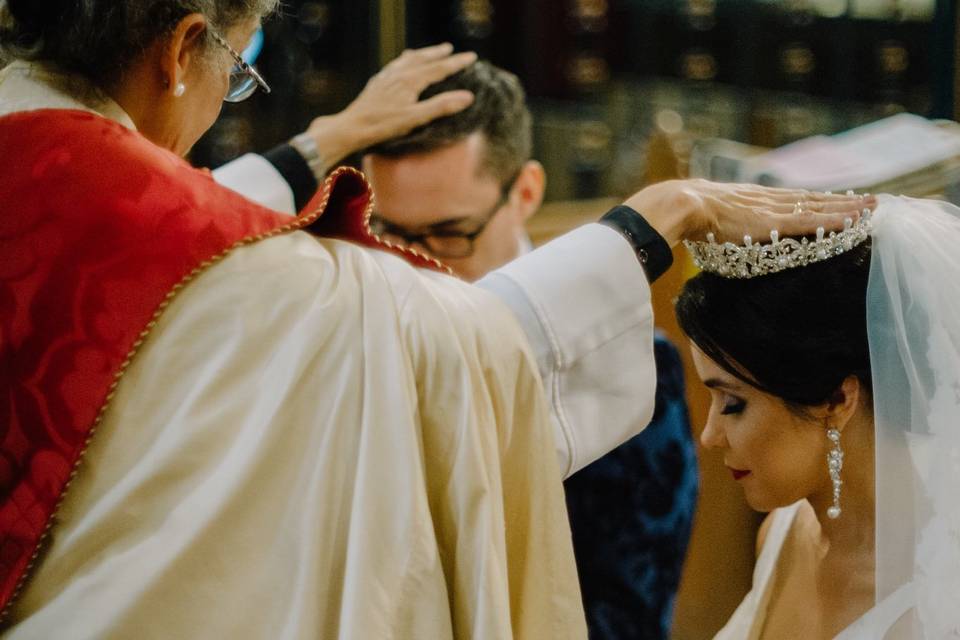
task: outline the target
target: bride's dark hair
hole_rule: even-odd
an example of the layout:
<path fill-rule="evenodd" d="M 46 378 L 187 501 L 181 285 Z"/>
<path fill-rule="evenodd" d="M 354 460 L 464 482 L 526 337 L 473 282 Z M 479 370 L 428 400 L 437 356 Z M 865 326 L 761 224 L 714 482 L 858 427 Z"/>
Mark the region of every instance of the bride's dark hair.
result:
<path fill-rule="evenodd" d="M 822 262 L 750 279 L 726 279 L 710 273 L 700 273 L 686 283 L 675 306 L 680 327 L 705 355 L 731 374 L 759 389 L 782 399 L 796 410 L 829 402 L 845 378 L 855 374 L 866 391 L 871 391 L 871 380 L 866 318 L 866 292 L 870 266 L 870 240 L 850 251 Z"/>

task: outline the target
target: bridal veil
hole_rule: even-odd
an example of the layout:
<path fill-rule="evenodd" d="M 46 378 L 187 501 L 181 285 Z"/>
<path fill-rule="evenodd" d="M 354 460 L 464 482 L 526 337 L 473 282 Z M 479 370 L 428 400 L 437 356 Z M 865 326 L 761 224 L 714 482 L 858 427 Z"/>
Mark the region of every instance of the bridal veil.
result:
<path fill-rule="evenodd" d="M 882 195 L 873 219 L 872 263 L 867 298 L 876 431 L 876 597 L 879 608 L 890 607 L 894 618 L 899 617 L 898 606 L 906 609 L 890 638 L 917 640 L 960 640 L 960 208 L 947 203 Z"/>

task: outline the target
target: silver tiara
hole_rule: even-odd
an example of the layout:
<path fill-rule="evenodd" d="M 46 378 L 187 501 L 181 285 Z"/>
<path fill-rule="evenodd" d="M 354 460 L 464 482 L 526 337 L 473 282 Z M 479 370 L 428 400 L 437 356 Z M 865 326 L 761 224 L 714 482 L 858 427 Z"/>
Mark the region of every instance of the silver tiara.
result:
<path fill-rule="evenodd" d="M 815 239 L 802 238 L 798 240 L 793 238 L 780 239 L 777 230 L 771 231 L 769 244 L 754 244 L 750 236 L 744 236 L 744 245 L 736 245 L 729 242 L 717 244 L 713 233 L 707 234 L 707 241 L 684 241 L 684 245 L 691 254 L 694 262 L 700 269 L 727 278 L 746 279 L 775 273 L 791 268 L 804 266 L 843 254 L 865 241 L 869 236 L 872 227 L 870 210 L 865 208 L 860 218 L 855 224 L 849 217 L 844 222 L 844 231 L 832 232 L 825 236 L 823 227 L 818 228 Z"/>

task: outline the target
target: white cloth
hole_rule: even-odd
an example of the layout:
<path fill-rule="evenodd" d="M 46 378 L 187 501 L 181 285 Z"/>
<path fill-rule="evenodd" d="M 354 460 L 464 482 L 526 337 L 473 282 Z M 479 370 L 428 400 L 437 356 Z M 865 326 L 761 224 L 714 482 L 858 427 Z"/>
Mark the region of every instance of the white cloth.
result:
<path fill-rule="evenodd" d="M 771 599 L 772 588 L 781 551 L 803 501 L 787 506 L 771 513 L 772 519 L 754 569 L 752 588 L 723 628 L 715 635 L 714 640 L 758 640 L 761 636 Z M 909 585 L 889 596 L 879 605 L 873 608 L 836 636 L 834 640 L 883 640 L 894 624 L 912 605 L 913 590 Z"/>
<path fill-rule="evenodd" d="M 653 350 L 654 321 L 647 278 L 631 246 L 613 229 L 601 224 L 589 224 L 554 240 L 481 279 L 477 284 L 496 294 L 510 306 L 521 323 L 534 350 L 552 412 L 561 469 L 568 476 L 639 432 L 653 415 L 656 372 Z"/>
<path fill-rule="evenodd" d="M 212 171 L 214 179 L 221 184 L 268 208 L 292 214 L 296 214 L 294 195 L 292 189 L 272 163 L 260 155 L 249 153 Z"/>
<path fill-rule="evenodd" d="M 396 257 L 297 232 L 240 248 L 185 287 L 165 312 L 123 379 L 60 511 L 52 543 L 12 612 L 11 639 L 194 638 L 333 639 L 584 638 L 586 633 L 558 471 L 548 444 L 552 437 L 535 364 L 515 319 L 495 297 L 441 274 L 422 275 Z"/>
<path fill-rule="evenodd" d="M 567 429 L 585 429 L 575 450 L 558 439 L 568 469 L 584 464 L 642 428 L 652 410 L 654 387 L 649 289 L 628 242 L 606 227 L 592 226 L 548 249 L 528 255 L 488 287 L 503 299 L 437 273 L 418 272 L 393 256 L 295 232 L 241 248 L 199 276 L 170 305 L 124 377 L 58 516 L 50 545 L 12 613 L 11 638 L 198 637 L 281 638 L 583 638 L 586 634 L 556 461 L 544 447 L 549 411 L 536 368 L 548 367 L 554 413 L 566 413 Z M 0 77 L 0 114 L 47 107 L 86 108 L 54 90 L 42 75 L 15 66 Z M 599 394 L 620 374 L 612 389 L 633 401 L 607 431 L 598 404 L 578 401 L 588 374 Z M 638 360 L 613 373 L 598 366 L 619 339 Z M 580 276 L 560 260 L 585 265 L 582 304 L 561 305 Z M 543 337 L 535 361 L 511 309 L 528 332 Z M 610 317 L 628 299 L 641 310 L 624 321 Z M 556 274 L 539 274 L 552 250 L 558 253 Z M 566 410 L 556 398 L 574 398 Z M 133 126 L 118 107 L 117 120 Z"/>
<path fill-rule="evenodd" d="M 499 296 L 517 316 L 535 353 L 551 411 L 561 472 L 567 477 L 641 431 L 649 423 L 654 411 L 656 380 L 653 346 L 654 322 L 648 280 L 629 243 L 620 234 L 603 225 L 591 223 L 521 257 L 475 284 Z M 127 114 L 112 101 L 101 96 L 95 110 L 50 87 L 50 76 L 37 66 L 16 62 L 0 72 L 0 115 L 16 111 L 48 107 L 99 111 L 130 128 L 136 128 Z M 218 181 L 260 203 L 294 215 L 292 191 L 273 166 L 263 158 L 249 153 L 212 173 Z"/>
<path fill-rule="evenodd" d="M 871 270 L 867 299 L 876 432 L 876 577 L 878 601 L 908 589 L 915 601 L 914 610 L 898 625 L 896 637 L 914 640 L 960 640 L 960 501 L 956 495 L 960 486 L 960 253 L 960 208 L 945 202 L 881 196 L 873 221 Z"/>
<path fill-rule="evenodd" d="M 395 256 L 297 232 L 239 248 L 195 278 L 169 305 L 125 374 L 59 510 L 50 543 L 11 614 L 7 638 L 236 638 L 583 638 L 586 631 L 546 403 L 535 362 L 517 320 L 497 297 L 442 274 L 419 272 Z M 75 107 L 37 90 L 34 102 L 20 108 Z M 0 77 L 0 114 L 8 86 Z"/>
<path fill-rule="evenodd" d="M 66 92 L 67 87 L 63 86 L 63 77 L 49 72 L 42 66 L 17 60 L 0 70 L 0 116 L 22 111 L 26 111 L 44 108 L 81 110 L 102 115 L 115 121 L 130 129 L 136 129 L 135 124 L 130 117 L 118 104 L 85 85 L 78 85 L 72 88 L 82 88 L 90 92 L 89 101 L 83 102 Z M 96 102 L 95 107 L 87 103 L 92 101 Z"/>
<path fill-rule="evenodd" d="M 752 588 L 723 628 L 715 635 L 714 640 L 755 640 L 760 637 L 770 600 L 772 580 L 782 548 L 796 515 L 802 503 L 798 502 L 790 506 L 775 510 L 761 550 L 754 567 Z"/>
<path fill-rule="evenodd" d="M 640 432 L 651 420 L 654 408 L 656 373 L 653 351 L 654 321 L 648 280 L 630 244 L 617 231 L 600 224 L 588 224 L 520 257 L 475 283 L 502 298 L 520 320 L 535 353 L 550 405 L 561 469 L 565 478 Z M 226 185 L 260 203 L 274 203 L 289 198 L 288 212 L 294 212 L 289 187 L 270 164 L 258 156 L 246 155 L 213 173 L 218 182 L 227 173 L 244 177 Z"/>

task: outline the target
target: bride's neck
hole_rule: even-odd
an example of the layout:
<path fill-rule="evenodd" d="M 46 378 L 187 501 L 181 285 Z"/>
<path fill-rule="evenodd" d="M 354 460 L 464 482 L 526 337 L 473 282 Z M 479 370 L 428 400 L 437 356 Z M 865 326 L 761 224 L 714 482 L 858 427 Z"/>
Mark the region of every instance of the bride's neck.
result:
<path fill-rule="evenodd" d="M 821 491 L 808 497 L 820 523 L 822 542 L 826 551 L 831 554 L 853 552 L 859 553 L 868 552 L 872 554 L 875 547 L 875 489 L 874 426 L 870 411 L 863 411 L 854 416 L 843 429 L 840 443 L 844 453 L 843 467 L 841 473 L 842 484 L 840 502 L 842 512 L 838 519 L 832 519 L 827 516 L 828 508 L 833 505 L 832 483 L 828 480 Z"/>

